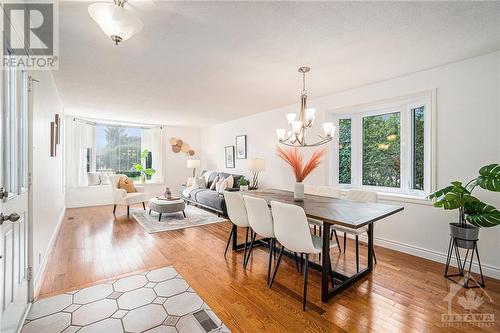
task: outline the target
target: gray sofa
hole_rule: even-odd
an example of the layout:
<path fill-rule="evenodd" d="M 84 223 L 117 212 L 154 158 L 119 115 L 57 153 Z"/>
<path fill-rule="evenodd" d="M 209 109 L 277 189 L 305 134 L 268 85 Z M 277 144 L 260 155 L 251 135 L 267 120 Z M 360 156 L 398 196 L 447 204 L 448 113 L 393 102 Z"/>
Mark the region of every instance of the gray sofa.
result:
<path fill-rule="evenodd" d="M 244 176 L 240 175 L 232 174 L 220 172 L 212 172 L 208 180 L 207 187 L 203 188 L 196 189 L 191 192 L 189 197 L 185 197 L 181 195 L 181 198 L 187 202 L 214 211 L 219 214 L 227 216 L 227 211 L 226 206 L 223 195 L 214 190 L 209 190 L 214 180 L 217 176 L 226 178 L 230 175 L 232 175 L 234 179 L 233 187 L 227 190 L 231 191 L 235 191 L 239 190 L 238 183 L 239 179 Z M 187 186 L 182 186 L 180 190 L 181 193 Z"/>

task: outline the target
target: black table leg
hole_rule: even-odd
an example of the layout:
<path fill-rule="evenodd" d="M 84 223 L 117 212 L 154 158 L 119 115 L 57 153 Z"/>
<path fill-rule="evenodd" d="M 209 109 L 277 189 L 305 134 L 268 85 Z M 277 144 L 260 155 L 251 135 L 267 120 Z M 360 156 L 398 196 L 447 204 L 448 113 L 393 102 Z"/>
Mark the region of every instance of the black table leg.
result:
<path fill-rule="evenodd" d="M 371 222 L 368 226 L 368 270 L 370 273 L 373 269 L 373 255 L 374 243 L 373 234 L 374 224 L 372 223 Z"/>
<path fill-rule="evenodd" d="M 327 302 L 329 298 L 329 287 L 328 283 L 329 275 L 329 270 L 326 268 L 330 267 L 330 241 L 329 237 L 330 233 L 330 224 L 324 222 L 323 227 L 322 261 L 322 281 L 321 296 L 322 302 Z"/>

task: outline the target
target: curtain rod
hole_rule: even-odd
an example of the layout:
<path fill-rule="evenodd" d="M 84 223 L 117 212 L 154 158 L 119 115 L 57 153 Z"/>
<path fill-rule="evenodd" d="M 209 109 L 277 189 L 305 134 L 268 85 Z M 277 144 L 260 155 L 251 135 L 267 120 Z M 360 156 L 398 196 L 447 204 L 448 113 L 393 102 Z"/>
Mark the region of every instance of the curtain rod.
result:
<path fill-rule="evenodd" d="M 154 125 L 142 126 L 138 124 L 116 123 L 108 122 L 104 121 L 98 122 L 100 121 L 95 121 L 82 118 L 74 117 L 72 117 L 73 121 L 77 121 L 85 123 L 91 125 L 103 125 L 113 127 L 127 127 L 145 129 L 151 129 L 157 127 L 158 127 L 163 130 L 164 125 Z"/>

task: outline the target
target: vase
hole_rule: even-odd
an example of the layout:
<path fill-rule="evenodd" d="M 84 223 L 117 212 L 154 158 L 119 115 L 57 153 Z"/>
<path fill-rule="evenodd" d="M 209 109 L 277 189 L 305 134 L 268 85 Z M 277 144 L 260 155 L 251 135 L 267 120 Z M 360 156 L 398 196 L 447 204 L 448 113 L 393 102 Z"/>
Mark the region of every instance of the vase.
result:
<path fill-rule="evenodd" d="M 141 173 L 140 180 L 142 184 L 143 182 L 143 185 L 146 181 L 146 175 L 142 174 Z"/>
<path fill-rule="evenodd" d="M 475 226 L 467 224 L 464 226 L 458 223 L 450 223 L 450 228 L 451 236 L 456 239 L 457 246 L 464 249 L 473 249 L 474 245 L 474 242 L 478 240 L 479 232 L 479 228 Z"/>
<path fill-rule="evenodd" d="M 303 201 L 304 199 L 304 184 L 300 182 L 296 182 L 294 186 L 294 200 L 297 201 Z"/>
<path fill-rule="evenodd" d="M 249 186 L 247 185 L 241 185 L 240 187 L 240 191 L 247 191 L 249 188 Z"/>

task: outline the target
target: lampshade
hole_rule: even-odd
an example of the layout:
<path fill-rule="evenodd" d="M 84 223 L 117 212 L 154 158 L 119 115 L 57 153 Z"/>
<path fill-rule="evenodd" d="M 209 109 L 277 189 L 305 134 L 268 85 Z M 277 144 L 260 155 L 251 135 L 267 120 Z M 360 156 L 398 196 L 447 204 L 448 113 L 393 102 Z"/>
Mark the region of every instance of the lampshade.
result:
<path fill-rule="evenodd" d="M 283 140 L 285 139 L 286 131 L 285 129 L 277 129 L 276 132 L 277 136 L 279 140 Z"/>
<path fill-rule="evenodd" d="M 94 3 L 87 8 L 90 15 L 99 26 L 103 32 L 117 44 L 122 41 L 127 40 L 135 34 L 142 30 L 143 24 L 141 20 L 136 17 L 133 13 L 113 3 Z"/>
<path fill-rule="evenodd" d="M 200 168 L 201 164 L 200 160 L 190 159 L 188 159 L 187 162 L 187 168 L 192 169 Z"/>
<path fill-rule="evenodd" d="M 248 167 L 250 171 L 255 172 L 265 171 L 265 160 L 261 158 L 255 158 L 253 159 L 249 159 L 248 162 Z"/>

